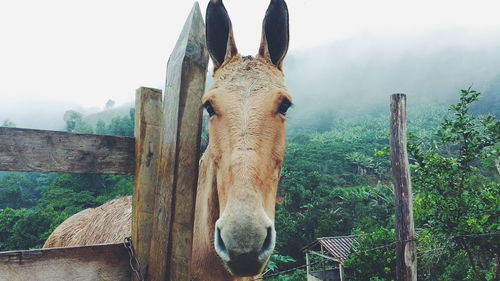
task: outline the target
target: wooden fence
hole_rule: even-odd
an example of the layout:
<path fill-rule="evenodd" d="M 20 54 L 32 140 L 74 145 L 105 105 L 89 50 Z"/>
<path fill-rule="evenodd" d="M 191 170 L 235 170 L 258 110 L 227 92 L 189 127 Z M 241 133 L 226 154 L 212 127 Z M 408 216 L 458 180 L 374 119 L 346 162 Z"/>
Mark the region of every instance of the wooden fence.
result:
<path fill-rule="evenodd" d="M 149 281 L 189 281 L 192 241 L 202 117 L 201 97 L 204 91 L 208 57 L 205 42 L 204 25 L 199 6 L 195 2 L 168 62 L 164 101 L 161 90 L 146 88 L 138 88 L 136 95 L 135 138 L 70 133 L 27 129 L 0 128 L 0 171 L 47 172 L 113 174 L 135 174 L 132 217 L 132 240 L 141 271 Z M 128 252 L 122 244 L 110 244 L 82 247 L 3 252 L 0 256 L 0 280 L 19 281 L 29 280 L 80 281 L 121 281 L 138 280 L 137 275 L 131 275 Z M 398 280 L 416 280 L 416 267 L 415 236 L 411 208 L 411 189 L 406 152 L 406 116 L 404 95 L 394 95 L 392 99 L 391 142 L 392 168 L 396 193 L 398 240 L 397 262 Z"/>
<path fill-rule="evenodd" d="M 202 110 L 201 97 L 204 91 L 208 59 L 205 41 L 205 29 L 199 6 L 196 2 L 189 15 L 173 52 L 168 60 L 164 102 L 160 89 L 138 88 L 136 95 L 135 138 L 10 128 L 0 128 L 0 171 L 47 172 L 113 174 L 135 174 L 135 182 L 133 198 L 132 240 L 142 273 L 147 276 L 147 280 L 162 281 L 168 280 L 183 281 L 189 280 L 192 239 L 201 131 Z M 102 280 L 119 281 L 139 280 L 131 274 L 128 252 L 122 244 L 111 244 L 83 247 L 4 252 L 0 254 L 0 280 L 19 281 L 30 280 L 78 281 Z"/>

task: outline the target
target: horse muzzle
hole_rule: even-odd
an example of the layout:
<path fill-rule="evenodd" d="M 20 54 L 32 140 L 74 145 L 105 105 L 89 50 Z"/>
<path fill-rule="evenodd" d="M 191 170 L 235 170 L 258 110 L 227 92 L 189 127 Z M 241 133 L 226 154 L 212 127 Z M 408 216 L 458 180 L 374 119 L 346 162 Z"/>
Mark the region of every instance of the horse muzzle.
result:
<path fill-rule="evenodd" d="M 216 222 L 214 236 L 214 246 L 217 253 L 230 273 L 237 276 L 254 276 L 260 274 L 265 267 L 270 257 L 275 246 L 275 241 L 276 233 L 274 227 L 274 223 L 264 214 L 258 216 L 253 214 L 240 216 L 222 217 Z"/>

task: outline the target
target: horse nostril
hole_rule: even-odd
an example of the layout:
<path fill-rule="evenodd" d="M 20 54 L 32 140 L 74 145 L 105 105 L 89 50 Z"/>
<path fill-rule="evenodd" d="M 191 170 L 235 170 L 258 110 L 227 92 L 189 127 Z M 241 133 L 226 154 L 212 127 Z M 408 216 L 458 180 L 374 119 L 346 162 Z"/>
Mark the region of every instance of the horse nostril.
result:
<path fill-rule="evenodd" d="M 268 227 L 267 230 L 267 235 L 263 244 L 262 248 L 263 250 L 265 249 L 269 249 L 267 248 L 271 247 L 272 239 L 273 238 L 272 235 L 272 231 L 271 227 Z"/>
<path fill-rule="evenodd" d="M 225 251 L 227 250 L 225 246 L 224 242 L 221 236 L 221 232 L 219 228 L 217 228 L 217 238 L 219 245 L 220 249 Z"/>
<path fill-rule="evenodd" d="M 272 227 L 268 227 L 267 230 L 267 235 L 264 241 L 261 249 L 259 253 L 259 260 L 263 260 L 268 258 L 271 254 L 273 249 L 274 249 L 275 244 L 274 231 Z"/>
<path fill-rule="evenodd" d="M 221 236 L 221 231 L 219 227 L 216 227 L 215 235 L 215 239 L 214 244 L 216 251 L 223 260 L 227 261 L 230 259 L 228 251 L 223 240 Z"/>

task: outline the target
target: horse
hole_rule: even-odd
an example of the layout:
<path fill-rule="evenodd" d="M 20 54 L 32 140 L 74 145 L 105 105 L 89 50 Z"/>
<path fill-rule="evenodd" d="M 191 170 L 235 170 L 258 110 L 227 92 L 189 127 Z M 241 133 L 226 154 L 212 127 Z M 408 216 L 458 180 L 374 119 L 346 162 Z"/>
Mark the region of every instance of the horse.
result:
<path fill-rule="evenodd" d="M 213 84 L 203 96 L 201 101 L 209 116 L 209 144 L 200 159 L 198 186 L 196 200 L 191 273 L 193 280 L 206 281 L 248 281 L 259 277 L 266 265 L 275 247 L 276 233 L 274 225 L 276 197 L 285 151 L 286 112 L 292 104 L 292 97 L 284 84 L 283 61 L 288 50 L 289 36 L 288 9 L 284 0 L 271 0 L 263 20 L 261 41 L 258 53 L 255 57 L 240 55 L 235 44 L 231 21 L 222 0 L 210 0 L 206 13 L 206 36 L 207 48 L 214 65 Z M 120 242 L 131 233 L 131 197 L 124 197 L 109 202 L 97 208 L 85 210 L 72 216 L 57 227 L 47 240 L 44 247 L 65 247 Z"/>

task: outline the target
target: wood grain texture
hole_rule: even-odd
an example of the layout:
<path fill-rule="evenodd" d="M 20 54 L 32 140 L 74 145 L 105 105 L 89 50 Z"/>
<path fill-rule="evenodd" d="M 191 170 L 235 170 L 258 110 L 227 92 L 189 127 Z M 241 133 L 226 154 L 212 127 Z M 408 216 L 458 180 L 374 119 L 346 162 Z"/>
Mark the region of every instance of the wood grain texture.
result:
<path fill-rule="evenodd" d="M 179 281 L 185 281 L 190 280 L 189 276 L 191 259 L 194 212 L 198 172 L 199 151 L 201 135 L 202 106 L 201 100 L 204 90 L 208 58 L 208 54 L 205 44 L 205 28 L 198 3 L 195 3 L 187 20 L 168 63 L 163 116 L 163 123 L 164 129 L 161 136 L 161 148 L 159 166 L 158 181 L 149 264 L 148 277 L 156 281 L 172 280 Z"/>
<path fill-rule="evenodd" d="M 129 257 L 127 252 L 122 244 L 109 244 L 107 245 L 100 245 L 83 247 L 67 248 L 59 248 L 23 251 L 0 252 L 0 280 L 5 281 L 86 281 L 130 281 Z"/>
<path fill-rule="evenodd" d="M 51 131 L 0 127 L 0 171 L 46 172 L 113 174 L 133 174 L 135 169 L 134 150 L 134 138 L 125 137 L 79 134 Z"/>
<path fill-rule="evenodd" d="M 143 274 L 147 273 L 150 244 L 153 225 L 155 194 L 156 182 L 158 177 L 157 160 L 159 156 L 162 110 L 162 90 L 140 87 L 136 92 L 135 134 L 136 142 L 136 168 L 132 209 L 132 237 L 135 253 L 140 264 L 140 269 Z M 132 275 L 132 281 L 139 281 L 136 275 Z"/>
<path fill-rule="evenodd" d="M 406 106 L 406 96 L 403 94 L 395 94 L 391 96 L 391 137 L 390 141 L 391 153 L 391 165 L 396 203 L 396 280 L 401 281 L 417 281 L 417 264 L 415 232 L 413 218 L 412 191 L 407 150 Z"/>

